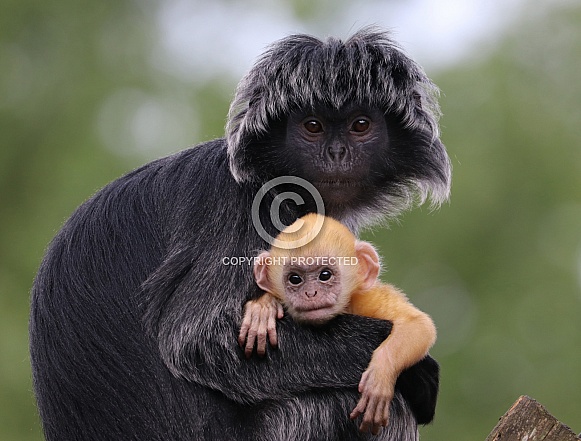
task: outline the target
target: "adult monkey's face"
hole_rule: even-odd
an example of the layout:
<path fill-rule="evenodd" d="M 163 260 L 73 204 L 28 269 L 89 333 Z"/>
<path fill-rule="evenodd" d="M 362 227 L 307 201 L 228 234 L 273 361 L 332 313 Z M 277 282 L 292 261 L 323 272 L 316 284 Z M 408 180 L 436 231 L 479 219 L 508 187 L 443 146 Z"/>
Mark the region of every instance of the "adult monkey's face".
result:
<path fill-rule="evenodd" d="M 380 164 L 385 161 L 386 152 L 389 148 L 389 135 L 385 117 L 382 112 L 374 108 L 352 105 L 341 109 L 320 108 L 313 111 L 300 111 L 292 113 L 287 120 L 284 152 L 278 153 L 285 157 L 283 163 L 290 164 L 296 174 L 312 183 L 321 194 L 325 203 L 330 205 L 347 204 L 363 199 L 374 188 L 374 180 L 384 180 L 386 171 Z"/>

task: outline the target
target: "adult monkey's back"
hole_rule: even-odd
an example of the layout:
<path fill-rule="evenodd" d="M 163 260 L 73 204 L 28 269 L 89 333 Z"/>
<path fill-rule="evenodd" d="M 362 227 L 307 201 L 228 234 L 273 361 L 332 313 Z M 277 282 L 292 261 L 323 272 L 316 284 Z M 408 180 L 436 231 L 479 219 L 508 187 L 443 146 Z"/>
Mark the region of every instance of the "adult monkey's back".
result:
<path fill-rule="evenodd" d="M 46 440 L 322 440 L 367 439 L 348 417 L 358 398 L 356 387 L 373 351 L 389 334 L 390 323 L 346 315 L 317 330 L 299 326 L 287 318 L 278 322 L 279 350 L 270 351 L 265 359 L 245 359 L 236 342 L 244 302 L 259 294 L 250 265 L 226 266 L 224 258 L 252 255 L 268 246 L 252 225 L 251 208 L 256 191 L 271 178 L 290 175 L 311 181 L 322 195 L 328 213 L 355 229 L 429 198 L 436 204 L 447 198 L 451 171 L 445 150 L 438 137 L 436 90 L 420 68 L 398 50 L 385 34 L 367 28 L 344 42 L 333 39 L 323 42 L 308 36 L 291 36 L 274 44 L 240 83 L 230 112 L 226 137 L 151 163 L 111 183 L 83 205 L 71 217 L 49 247 L 33 286 L 30 333 L 34 385 Z M 400 376 L 389 425 L 380 438 L 392 440 L 416 440 L 418 423 L 428 423 L 433 417 L 438 387 L 438 365 L 429 357 Z M 281 204 L 280 218 L 287 225 L 316 206 L 306 198 L 304 205 Z M 268 203 L 280 188 L 267 193 L 259 216 L 266 231 L 276 237 Z"/>

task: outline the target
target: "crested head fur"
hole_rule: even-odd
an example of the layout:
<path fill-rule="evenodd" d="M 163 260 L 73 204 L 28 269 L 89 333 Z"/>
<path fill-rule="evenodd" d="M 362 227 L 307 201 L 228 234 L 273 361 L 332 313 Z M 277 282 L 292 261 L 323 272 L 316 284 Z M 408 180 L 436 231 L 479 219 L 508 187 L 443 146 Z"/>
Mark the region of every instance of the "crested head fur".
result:
<path fill-rule="evenodd" d="M 390 192 L 378 197 L 376 206 L 361 209 L 340 219 L 345 223 L 356 226 L 377 221 L 384 216 L 393 217 L 403 210 L 431 199 L 433 206 L 437 206 L 447 199 L 449 194 L 451 169 L 448 157 L 440 140 L 438 121 L 440 114 L 437 99 L 439 92 L 420 66 L 404 54 L 387 33 L 368 26 L 344 41 L 334 38 L 324 41 L 308 35 L 291 35 L 272 44 L 240 82 L 229 111 L 226 134 L 230 171 L 238 183 L 261 181 L 250 152 L 261 148 L 275 122 L 283 121 L 294 111 L 324 107 L 338 109 L 350 104 L 377 108 L 403 129 L 415 133 L 415 139 L 424 146 L 421 156 L 422 165 L 393 187 Z M 367 221 L 360 219 L 363 214 Z"/>

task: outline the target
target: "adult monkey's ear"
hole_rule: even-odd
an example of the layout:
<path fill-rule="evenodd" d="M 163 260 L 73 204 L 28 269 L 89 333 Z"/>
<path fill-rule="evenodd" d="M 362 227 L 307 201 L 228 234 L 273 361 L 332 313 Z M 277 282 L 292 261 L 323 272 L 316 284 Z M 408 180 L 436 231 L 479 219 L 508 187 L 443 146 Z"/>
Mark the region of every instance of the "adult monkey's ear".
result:
<path fill-rule="evenodd" d="M 267 262 L 271 259 L 271 255 L 268 251 L 264 251 L 254 260 L 254 266 L 253 271 L 255 280 L 257 284 L 263 291 L 272 293 L 274 291 L 272 282 L 268 279 L 268 267 Z"/>
<path fill-rule="evenodd" d="M 357 241 L 355 245 L 355 253 L 358 260 L 358 273 L 360 280 L 360 289 L 365 290 L 370 289 L 376 282 L 379 275 L 380 269 L 379 257 L 373 246 L 370 243 L 362 241 Z"/>

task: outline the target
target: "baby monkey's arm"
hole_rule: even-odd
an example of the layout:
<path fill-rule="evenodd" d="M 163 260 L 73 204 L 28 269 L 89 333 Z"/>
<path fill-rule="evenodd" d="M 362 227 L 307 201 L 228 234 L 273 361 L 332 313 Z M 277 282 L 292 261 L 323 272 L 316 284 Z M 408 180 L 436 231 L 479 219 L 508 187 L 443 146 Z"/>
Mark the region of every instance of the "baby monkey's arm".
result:
<path fill-rule="evenodd" d="M 407 368 L 415 364 L 425 357 L 436 338 L 436 330 L 433 322 L 429 316 L 418 309 L 409 302 L 405 295 L 391 285 L 378 283 L 369 290 L 353 294 L 351 301 L 351 313 L 381 319 L 390 320 L 394 325 L 388 338 L 374 351 L 369 366 L 363 374 L 359 386 L 361 398 L 351 415 L 351 419 L 363 414 L 363 421 L 361 425 L 361 430 L 366 431 L 370 430 L 375 434 L 379 432 L 380 428 L 388 423 L 390 403 L 393 397 L 395 384 L 400 373 Z"/>

